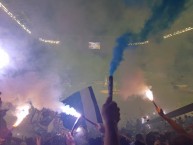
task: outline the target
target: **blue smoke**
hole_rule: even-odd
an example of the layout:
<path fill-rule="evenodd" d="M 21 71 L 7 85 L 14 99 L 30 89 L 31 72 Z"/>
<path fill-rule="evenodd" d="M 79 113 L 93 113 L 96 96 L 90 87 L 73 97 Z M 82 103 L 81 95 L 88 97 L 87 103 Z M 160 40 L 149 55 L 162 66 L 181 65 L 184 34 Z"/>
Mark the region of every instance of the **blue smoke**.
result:
<path fill-rule="evenodd" d="M 121 36 L 117 39 L 117 44 L 113 52 L 113 58 L 110 65 L 110 69 L 109 71 L 110 75 L 113 75 L 120 63 L 123 59 L 123 54 L 125 49 L 129 48 L 128 45 L 130 42 L 141 41 L 145 41 L 149 35 L 154 34 L 156 34 L 170 27 L 183 10 L 184 10 L 185 4 L 188 0 L 162 0 L 160 4 L 158 1 L 158 5 L 157 2 L 152 10 L 152 15 L 146 22 L 143 29 L 141 31 L 138 35 L 134 35 L 131 33 L 126 33 Z M 136 39 L 137 37 L 138 39 L 138 40 Z"/>
<path fill-rule="evenodd" d="M 179 16 L 182 11 L 183 11 L 185 7 L 185 3 L 189 0 L 162 0 L 160 4 L 159 5 L 155 5 L 152 10 L 152 14 L 151 16 L 146 22 L 143 29 L 141 30 L 140 34 L 139 34 L 142 41 L 147 39 L 147 37 L 151 34 L 156 34 L 170 27 Z"/>
<path fill-rule="evenodd" d="M 113 58 L 110 65 L 110 71 L 109 69 L 110 75 L 113 75 L 115 71 L 119 65 L 122 60 L 123 60 L 123 56 L 124 50 L 128 48 L 128 42 L 131 41 L 132 34 L 130 33 L 126 33 L 124 34 L 118 38 L 117 38 L 116 42 L 117 42 L 116 48 L 115 46 L 113 53 Z"/>

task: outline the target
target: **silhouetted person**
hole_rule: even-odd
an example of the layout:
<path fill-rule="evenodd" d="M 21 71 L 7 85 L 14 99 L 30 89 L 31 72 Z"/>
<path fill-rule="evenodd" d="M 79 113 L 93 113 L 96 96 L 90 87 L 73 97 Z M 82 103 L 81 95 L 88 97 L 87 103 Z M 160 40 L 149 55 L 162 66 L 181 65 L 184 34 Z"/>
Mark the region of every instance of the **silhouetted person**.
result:
<path fill-rule="evenodd" d="M 6 141 L 3 142 L 5 142 L 9 141 L 11 136 L 11 132 L 8 130 L 6 122 L 4 119 L 4 117 L 6 114 L 7 110 L 0 110 L 0 138 Z"/>
<path fill-rule="evenodd" d="M 149 132 L 146 136 L 146 145 L 160 145 L 161 143 L 160 138 L 161 140 L 160 135 L 158 132 Z"/>
<path fill-rule="evenodd" d="M 134 144 L 135 145 L 145 145 L 144 141 L 145 143 L 144 138 L 142 134 L 138 134 L 135 136 L 135 140 L 136 140 Z"/>
<path fill-rule="evenodd" d="M 174 138 L 170 144 L 171 145 L 193 145 L 193 140 L 189 137 L 186 135 L 178 135 L 178 136 Z"/>

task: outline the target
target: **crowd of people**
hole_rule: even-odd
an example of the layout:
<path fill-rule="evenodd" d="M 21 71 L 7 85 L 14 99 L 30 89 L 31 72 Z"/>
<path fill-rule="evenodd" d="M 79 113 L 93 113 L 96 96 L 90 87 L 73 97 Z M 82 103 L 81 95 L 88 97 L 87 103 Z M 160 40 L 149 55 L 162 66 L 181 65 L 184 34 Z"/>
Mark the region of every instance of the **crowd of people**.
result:
<path fill-rule="evenodd" d="M 128 120 L 125 127 L 121 128 L 121 130 L 120 131 L 125 134 L 129 134 L 129 136 L 133 136 L 138 133 L 140 132 L 141 133 L 146 134 L 151 131 L 153 130 L 154 131 L 161 132 L 159 133 L 171 132 L 173 131 L 172 127 L 162 118 L 157 121 L 152 122 L 151 120 L 157 119 L 158 117 L 157 115 L 155 119 L 155 116 L 153 119 L 149 119 L 149 117 L 146 117 L 146 120 L 144 119 L 145 117 L 139 119 L 133 120 Z M 179 124 L 186 130 L 190 132 L 192 131 L 193 133 L 193 113 L 189 112 L 189 113 L 181 115 L 181 116 L 174 117 L 172 118 L 175 122 Z"/>
<path fill-rule="evenodd" d="M 148 127 L 148 130 L 145 126 L 150 124 L 145 123 L 144 125 L 138 123 L 134 126 L 127 124 L 126 129 L 118 129 L 118 123 L 120 120 L 120 110 L 116 103 L 108 97 L 106 101 L 102 107 L 101 112 L 103 119 L 103 124 L 98 124 L 94 127 L 102 134 L 95 138 L 90 138 L 86 130 L 83 135 L 77 136 L 71 132 L 66 133 L 66 132 L 58 134 L 53 134 L 49 133 L 43 136 L 39 134 L 33 137 L 23 138 L 18 138 L 13 136 L 11 130 L 7 129 L 6 122 L 4 119 L 7 110 L 0 110 L 0 145 L 104 145 L 163 145 L 193 145 L 193 134 L 192 130 L 193 126 L 193 120 L 191 116 L 184 116 L 184 121 L 181 117 L 176 120 L 172 119 L 166 116 L 161 108 L 157 107 L 156 110 L 158 114 L 162 117 L 164 124 L 165 128 L 158 128 L 159 124 L 156 124 L 153 128 Z M 154 129 L 157 128 L 157 130 Z"/>

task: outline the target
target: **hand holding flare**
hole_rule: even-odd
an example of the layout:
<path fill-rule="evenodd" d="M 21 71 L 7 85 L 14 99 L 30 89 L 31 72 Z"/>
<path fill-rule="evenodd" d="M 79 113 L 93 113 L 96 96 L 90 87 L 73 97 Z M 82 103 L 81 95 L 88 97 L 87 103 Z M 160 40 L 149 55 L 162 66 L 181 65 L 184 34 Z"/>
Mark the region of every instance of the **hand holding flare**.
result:
<path fill-rule="evenodd" d="M 193 139 L 193 135 L 188 133 L 182 126 L 178 124 L 166 115 L 165 114 L 162 109 L 163 108 L 158 107 L 154 101 L 153 99 L 153 95 L 152 91 L 148 89 L 147 91 L 146 89 L 146 95 L 149 100 L 152 101 L 152 102 L 156 108 L 157 113 L 166 121 L 170 124 L 170 125 L 177 133 L 187 136 L 192 139 Z"/>

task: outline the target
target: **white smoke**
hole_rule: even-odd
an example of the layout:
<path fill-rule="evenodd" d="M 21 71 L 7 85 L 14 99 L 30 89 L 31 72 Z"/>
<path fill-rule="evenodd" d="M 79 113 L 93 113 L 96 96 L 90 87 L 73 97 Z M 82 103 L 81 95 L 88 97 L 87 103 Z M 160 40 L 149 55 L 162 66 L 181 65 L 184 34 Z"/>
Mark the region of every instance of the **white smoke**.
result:
<path fill-rule="evenodd" d="M 2 94 L 2 100 L 5 102 L 10 102 L 16 106 L 19 106 L 27 103 L 31 103 L 34 107 L 40 110 L 43 108 L 47 108 L 52 110 L 55 111 L 60 111 L 60 106 L 64 105 L 59 101 L 59 96 L 60 98 L 61 94 L 58 84 L 58 78 L 54 76 L 46 76 L 48 77 L 43 76 L 41 77 L 35 73 L 28 73 L 14 77 L 5 77 L 1 80 L 0 86 Z"/>

